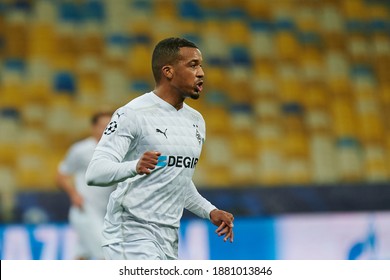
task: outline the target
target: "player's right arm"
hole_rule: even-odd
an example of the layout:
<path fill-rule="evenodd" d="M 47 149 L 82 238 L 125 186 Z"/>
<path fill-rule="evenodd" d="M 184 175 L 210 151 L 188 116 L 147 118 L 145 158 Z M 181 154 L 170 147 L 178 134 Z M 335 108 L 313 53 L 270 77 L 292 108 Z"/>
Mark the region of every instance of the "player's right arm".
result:
<path fill-rule="evenodd" d="M 136 168 L 137 160 L 131 161 L 120 162 L 120 160 L 108 152 L 99 150 L 95 150 L 93 157 L 90 163 L 86 172 L 86 181 L 89 186 L 111 186 L 117 183 L 137 175 Z"/>
<path fill-rule="evenodd" d="M 130 161 L 123 161 L 127 153 L 136 146 L 139 132 L 137 121 L 133 111 L 125 108 L 121 108 L 115 112 L 112 118 L 96 148 L 87 170 L 86 175 L 87 184 L 91 186 L 110 186 L 136 176 L 139 175 L 149 174 L 156 165 L 158 160 L 159 153 L 155 151 L 147 151 L 138 159 Z"/>
<path fill-rule="evenodd" d="M 79 194 L 74 185 L 74 179 L 72 175 L 68 175 L 63 173 L 60 171 L 57 172 L 56 180 L 57 184 L 60 188 L 66 192 L 73 206 L 77 207 L 81 209 L 82 209 L 83 203 L 84 201 L 81 195 Z"/>
<path fill-rule="evenodd" d="M 78 143 L 71 146 L 68 151 L 65 157 L 61 162 L 58 167 L 56 177 L 56 182 L 58 187 L 64 191 L 68 196 L 73 206 L 77 207 L 81 209 L 84 202 L 83 198 L 79 193 L 75 185 L 74 175 L 81 169 L 79 157 L 80 157 L 80 151 L 81 147 L 79 143 Z"/>
<path fill-rule="evenodd" d="M 137 175 L 144 175 L 150 174 L 155 167 L 158 161 L 159 152 L 151 151 L 145 152 L 138 160 L 119 162 L 112 154 L 102 151 L 96 150 L 90 163 L 86 173 L 87 184 L 91 186 L 110 186 L 117 183 L 136 176 Z"/>

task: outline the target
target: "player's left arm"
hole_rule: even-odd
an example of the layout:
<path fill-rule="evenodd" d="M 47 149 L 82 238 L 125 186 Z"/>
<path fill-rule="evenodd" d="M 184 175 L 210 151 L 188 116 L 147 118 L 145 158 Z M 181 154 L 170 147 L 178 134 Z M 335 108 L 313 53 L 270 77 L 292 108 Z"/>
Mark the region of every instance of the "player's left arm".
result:
<path fill-rule="evenodd" d="M 231 240 L 229 241 L 233 242 L 234 233 L 233 232 L 233 222 L 234 218 L 232 214 L 228 212 L 221 210 L 217 208 L 213 205 L 198 192 L 192 180 L 191 183 L 187 189 L 185 200 L 185 208 L 201 218 L 209 219 L 214 225 L 218 226 L 216 233 L 220 236 L 224 236 L 224 241 Z"/>

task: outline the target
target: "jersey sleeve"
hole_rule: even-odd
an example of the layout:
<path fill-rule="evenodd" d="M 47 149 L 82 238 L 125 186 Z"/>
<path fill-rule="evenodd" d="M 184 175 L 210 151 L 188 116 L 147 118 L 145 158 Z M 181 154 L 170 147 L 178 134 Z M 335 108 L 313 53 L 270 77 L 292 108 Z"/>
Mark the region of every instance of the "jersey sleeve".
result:
<path fill-rule="evenodd" d="M 96 150 L 104 151 L 116 157 L 118 161 L 122 161 L 125 156 L 129 151 L 131 147 L 135 145 L 138 138 L 139 132 L 139 125 L 134 111 L 128 108 L 122 107 L 115 112 L 110 122 L 107 126 L 96 148 Z"/>
<path fill-rule="evenodd" d="M 138 134 L 138 126 L 134 112 L 133 111 L 122 107 L 115 112 L 110 122 L 106 128 L 101 139 L 98 144 L 94 152 L 92 159 L 89 164 L 86 174 L 87 185 L 96 186 L 111 186 L 117 183 L 133 177 L 137 175 L 136 166 L 138 160 L 128 161 L 123 161 L 126 155 L 137 140 Z"/>
<path fill-rule="evenodd" d="M 210 212 L 215 209 L 217 208 L 209 202 L 209 201 L 199 194 L 192 180 L 186 191 L 185 204 L 185 208 L 194 214 L 202 218 L 209 219 L 210 219 Z"/>

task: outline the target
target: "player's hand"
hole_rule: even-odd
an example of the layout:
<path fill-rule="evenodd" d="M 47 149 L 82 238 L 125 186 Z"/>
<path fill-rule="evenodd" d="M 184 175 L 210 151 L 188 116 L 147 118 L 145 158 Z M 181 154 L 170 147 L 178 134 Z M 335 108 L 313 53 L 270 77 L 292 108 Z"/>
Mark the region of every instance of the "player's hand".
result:
<path fill-rule="evenodd" d="M 83 198 L 78 192 L 75 192 L 70 196 L 72 205 L 80 209 L 81 210 L 83 210 L 84 199 Z"/>
<path fill-rule="evenodd" d="M 210 218 L 212 223 L 218 227 L 215 232 L 220 236 L 224 236 L 224 240 L 225 242 L 230 239 L 230 243 L 234 241 L 234 234 L 233 230 L 234 224 L 233 225 L 234 218 L 232 214 L 223 210 L 215 209 L 214 210 L 210 212 Z"/>
<path fill-rule="evenodd" d="M 158 162 L 158 158 L 161 154 L 160 152 L 154 151 L 148 151 L 144 153 L 139 160 L 136 166 L 136 169 L 137 173 L 141 175 L 146 174 L 150 174 L 153 169 L 155 169 L 156 166 Z"/>

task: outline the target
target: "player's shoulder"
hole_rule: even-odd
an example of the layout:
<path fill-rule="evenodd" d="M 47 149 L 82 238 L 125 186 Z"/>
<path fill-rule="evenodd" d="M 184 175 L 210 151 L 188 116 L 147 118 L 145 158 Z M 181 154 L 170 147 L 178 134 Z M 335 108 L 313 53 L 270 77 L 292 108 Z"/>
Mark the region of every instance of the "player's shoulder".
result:
<path fill-rule="evenodd" d="M 134 112 L 146 110 L 150 108 L 155 106 L 155 102 L 151 96 L 152 92 L 147 92 L 149 93 L 145 93 L 133 99 L 121 108 L 124 110 L 131 112 L 132 111 Z"/>
<path fill-rule="evenodd" d="M 97 143 L 95 139 L 92 137 L 87 137 L 80 140 L 79 140 L 72 144 L 69 150 L 73 152 L 81 152 L 86 150 L 89 148 L 93 148 L 95 147 Z"/>

